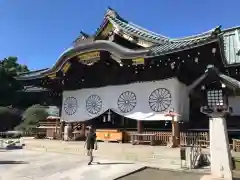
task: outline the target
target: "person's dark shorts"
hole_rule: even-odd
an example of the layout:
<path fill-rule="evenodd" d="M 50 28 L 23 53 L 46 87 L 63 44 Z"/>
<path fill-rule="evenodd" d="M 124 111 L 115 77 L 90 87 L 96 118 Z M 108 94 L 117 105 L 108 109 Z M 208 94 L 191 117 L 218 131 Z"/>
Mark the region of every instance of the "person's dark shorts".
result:
<path fill-rule="evenodd" d="M 87 150 L 93 150 L 94 148 L 94 143 L 87 143 Z"/>

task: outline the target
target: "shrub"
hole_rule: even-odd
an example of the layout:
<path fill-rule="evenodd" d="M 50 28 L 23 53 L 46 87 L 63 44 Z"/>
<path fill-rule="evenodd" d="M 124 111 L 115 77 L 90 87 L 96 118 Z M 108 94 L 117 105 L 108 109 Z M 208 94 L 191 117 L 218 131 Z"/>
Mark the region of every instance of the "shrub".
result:
<path fill-rule="evenodd" d="M 21 116 L 13 111 L 11 108 L 5 107 L 0 107 L 0 117 L 1 123 L 0 130 L 1 132 L 9 130 L 12 130 L 18 123 L 19 125 L 20 119 L 21 121 Z"/>
<path fill-rule="evenodd" d="M 39 122 L 46 119 L 48 116 L 48 114 L 46 110 L 43 106 L 39 105 L 34 105 L 30 107 L 23 113 L 22 119 L 23 121 L 18 127 L 17 125 L 16 130 L 18 130 L 22 131 L 26 133 L 27 132 L 33 132 L 37 130 L 35 129 L 39 126 Z"/>

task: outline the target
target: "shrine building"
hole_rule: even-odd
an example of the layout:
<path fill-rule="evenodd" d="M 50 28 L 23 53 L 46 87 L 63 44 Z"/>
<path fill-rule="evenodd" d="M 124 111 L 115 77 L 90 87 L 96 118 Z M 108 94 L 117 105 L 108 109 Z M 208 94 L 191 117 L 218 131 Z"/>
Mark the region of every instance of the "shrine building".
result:
<path fill-rule="evenodd" d="M 134 24 L 121 17 L 115 10 L 109 8 L 104 15 L 102 23 L 93 35 L 82 32 L 69 48 L 60 55 L 53 67 L 19 75 L 16 79 L 26 86 L 41 87 L 62 93 L 61 112 L 61 121 L 68 123 L 75 123 L 92 124 L 98 129 L 113 129 L 136 130 L 140 132 L 146 129 L 153 131 L 172 129 L 173 125 L 176 130 L 181 126 L 186 129 L 208 129 L 208 119 L 205 114 L 200 112 L 200 108 L 204 101 L 197 93 L 191 94 L 193 87 L 197 87 L 194 83 L 208 71 L 209 67 L 214 67 L 219 78 L 223 74 L 222 86 L 225 86 L 223 82 L 229 82 L 240 83 L 240 27 L 224 29 L 219 26 L 199 34 L 181 38 L 171 38 L 150 31 Z M 231 106 L 233 111 L 227 122 L 229 128 L 240 127 L 240 125 L 236 120 L 240 114 L 240 100 L 238 91 L 231 90 L 228 94 L 228 102 Z M 221 99 L 214 99 L 214 91 L 213 93 L 212 103 L 223 103 Z M 166 114 L 170 111 L 179 114 L 173 117 Z"/>

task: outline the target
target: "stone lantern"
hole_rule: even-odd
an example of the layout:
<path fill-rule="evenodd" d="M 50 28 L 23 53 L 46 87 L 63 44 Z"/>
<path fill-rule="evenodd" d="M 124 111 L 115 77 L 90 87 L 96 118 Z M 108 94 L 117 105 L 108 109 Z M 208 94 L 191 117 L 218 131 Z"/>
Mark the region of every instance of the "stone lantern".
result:
<path fill-rule="evenodd" d="M 211 169 L 211 176 L 205 176 L 201 179 L 212 179 L 218 178 L 230 180 L 232 179 L 232 173 L 231 169 L 232 165 L 230 150 L 226 124 L 226 115 L 231 113 L 231 108 L 228 103 L 228 99 L 227 94 L 231 89 L 240 89 L 240 82 L 232 78 L 221 73 L 213 66 L 208 66 L 206 72 L 189 87 L 190 91 L 190 94 L 195 93 L 198 91 L 201 96 L 202 102 L 201 106 L 200 111 L 205 114 L 209 117 L 209 123 L 210 145 Z"/>

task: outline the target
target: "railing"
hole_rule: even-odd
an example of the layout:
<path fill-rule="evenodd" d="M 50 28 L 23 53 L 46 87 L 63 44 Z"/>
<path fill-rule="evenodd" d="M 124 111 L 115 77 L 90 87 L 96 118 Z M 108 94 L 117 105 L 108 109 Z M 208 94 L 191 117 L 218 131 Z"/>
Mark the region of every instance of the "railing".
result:
<path fill-rule="evenodd" d="M 39 122 L 40 126 L 49 127 L 58 127 L 59 126 L 59 122 L 58 124 L 55 122 Z"/>
<path fill-rule="evenodd" d="M 202 147 L 208 147 L 209 143 L 208 144 L 209 140 L 209 133 L 207 132 L 181 132 L 180 135 L 180 144 L 183 146 L 195 145 L 197 141 L 198 145 L 200 141 L 200 144 L 201 142 Z"/>
<path fill-rule="evenodd" d="M 180 135 L 180 145 L 182 146 L 191 145 L 195 144 L 196 138 L 197 137 L 198 137 L 198 141 L 202 141 L 201 142 L 202 147 L 207 147 L 208 145 L 209 137 L 208 132 L 181 132 Z M 155 139 L 157 145 L 161 145 L 164 146 L 168 144 L 170 139 L 172 135 L 172 132 L 158 132 L 150 131 L 141 132 L 144 134 L 156 134 Z M 124 141 L 126 142 L 130 142 L 131 139 L 130 138 L 131 134 L 136 133 L 136 131 L 128 131 L 125 133 L 125 137 Z M 151 137 L 149 136 L 145 136 L 141 138 L 143 138 L 143 141 L 150 141 Z"/>
<path fill-rule="evenodd" d="M 232 139 L 233 141 L 232 147 L 233 151 L 238 152 L 240 152 L 240 139 Z"/>
<path fill-rule="evenodd" d="M 172 136 L 172 133 L 170 132 L 157 132 L 149 131 L 145 131 L 141 133 L 144 134 L 156 134 L 155 139 L 156 144 L 161 145 L 167 145 L 171 136 Z M 127 131 L 125 134 L 125 136 L 124 141 L 126 142 L 130 142 L 131 140 L 131 135 L 137 132 L 135 131 Z M 142 137 L 142 140 L 145 141 L 150 141 L 151 139 L 151 137 L 149 136 L 146 136 Z"/>
<path fill-rule="evenodd" d="M 200 138 L 199 136 L 195 136 L 194 139 L 193 144 L 191 144 L 190 155 L 190 169 L 194 169 L 198 167 L 201 154 L 201 147 L 199 142 Z"/>

